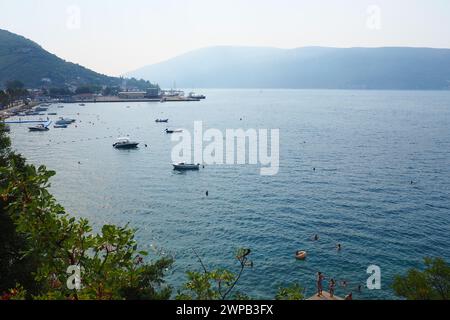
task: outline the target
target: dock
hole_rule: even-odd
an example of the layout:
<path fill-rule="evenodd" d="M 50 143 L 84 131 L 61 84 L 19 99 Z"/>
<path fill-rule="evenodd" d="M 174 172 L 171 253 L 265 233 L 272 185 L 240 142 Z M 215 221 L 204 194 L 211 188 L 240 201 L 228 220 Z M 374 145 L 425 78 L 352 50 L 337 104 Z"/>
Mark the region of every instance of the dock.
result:
<path fill-rule="evenodd" d="M 45 124 L 50 122 L 47 120 L 17 120 L 15 121 L 1 121 L 2 123 L 7 124 L 28 124 L 39 123 L 43 123 Z"/>
<path fill-rule="evenodd" d="M 316 301 L 340 301 L 344 300 L 343 298 L 336 296 L 331 297 L 329 293 L 324 291 L 320 297 L 316 294 L 313 296 L 305 300 Z"/>
<path fill-rule="evenodd" d="M 201 99 L 185 97 L 174 97 L 152 98 L 148 98 L 128 99 L 124 99 L 113 96 L 108 97 L 98 97 L 94 99 L 86 99 L 62 101 L 65 103 L 111 103 L 142 102 L 196 102 L 201 101 Z"/>

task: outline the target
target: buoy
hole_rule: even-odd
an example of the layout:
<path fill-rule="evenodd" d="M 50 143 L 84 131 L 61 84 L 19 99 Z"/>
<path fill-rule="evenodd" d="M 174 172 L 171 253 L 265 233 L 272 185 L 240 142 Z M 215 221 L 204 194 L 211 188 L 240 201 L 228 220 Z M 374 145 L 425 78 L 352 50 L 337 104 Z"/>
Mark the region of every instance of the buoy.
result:
<path fill-rule="evenodd" d="M 305 251 L 297 251 L 295 255 L 296 259 L 299 260 L 305 260 L 307 256 L 307 252 Z"/>

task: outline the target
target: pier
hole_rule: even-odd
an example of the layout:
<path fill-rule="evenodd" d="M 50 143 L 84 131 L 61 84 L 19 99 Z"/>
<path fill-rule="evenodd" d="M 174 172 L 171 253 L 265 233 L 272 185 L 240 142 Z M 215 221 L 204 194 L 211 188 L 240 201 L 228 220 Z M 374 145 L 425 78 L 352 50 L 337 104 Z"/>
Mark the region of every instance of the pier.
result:
<path fill-rule="evenodd" d="M 313 296 L 305 300 L 318 301 L 343 301 L 344 299 L 340 297 L 334 295 L 332 298 L 329 293 L 324 291 L 323 291 L 321 296 L 320 297 L 316 294 Z"/>
<path fill-rule="evenodd" d="M 174 97 L 152 98 L 147 98 L 125 99 L 113 96 L 109 97 L 98 97 L 94 99 L 70 100 L 61 102 L 68 103 L 116 103 L 120 102 L 124 103 L 129 102 L 197 102 L 202 100 L 197 98 L 181 97 Z"/>
<path fill-rule="evenodd" d="M 45 124 L 50 122 L 47 120 L 16 120 L 14 121 L 1 121 L 2 123 L 7 124 L 26 124 L 39 123 L 43 123 Z"/>

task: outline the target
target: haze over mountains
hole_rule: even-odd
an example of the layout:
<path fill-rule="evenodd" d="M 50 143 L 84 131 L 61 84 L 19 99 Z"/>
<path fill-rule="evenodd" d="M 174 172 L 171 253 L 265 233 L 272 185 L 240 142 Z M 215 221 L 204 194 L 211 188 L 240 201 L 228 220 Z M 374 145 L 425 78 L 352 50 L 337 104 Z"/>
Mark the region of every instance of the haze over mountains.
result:
<path fill-rule="evenodd" d="M 147 66 L 127 74 L 129 76 L 155 81 L 162 87 L 172 87 L 175 81 L 177 87 L 184 88 L 307 88 L 330 89 L 376 89 L 445 90 L 450 89 L 450 49 L 413 48 L 401 47 L 371 48 L 342 48 L 308 47 L 293 49 L 282 49 L 262 47 L 241 47 L 219 46 L 196 50 L 157 64 Z"/>
<path fill-rule="evenodd" d="M 180 88 L 276 88 L 359 89 L 450 90 L 450 49 L 413 48 L 401 47 L 371 48 L 344 48 L 308 47 L 293 49 L 283 49 L 264 47 L 244 47 L 218 46 L 196 50 L 154 65 L 147 66 L 125 75 L 129 77 L 142 78 L 158 84 L 165 89 L 175 85 Z M 7 80 L 21 80 L 27 87 L 36 88 L 43 86 L 60 87 L 88 84 L 109 85 L 120 85 L 123 79 L 100 74 L 76 64 L 68 62 L 46 51 L 36 43 L 16 34 L 0 29 L 0 88 Z M 143 83 L 133 81 L 138 86 Z"/>

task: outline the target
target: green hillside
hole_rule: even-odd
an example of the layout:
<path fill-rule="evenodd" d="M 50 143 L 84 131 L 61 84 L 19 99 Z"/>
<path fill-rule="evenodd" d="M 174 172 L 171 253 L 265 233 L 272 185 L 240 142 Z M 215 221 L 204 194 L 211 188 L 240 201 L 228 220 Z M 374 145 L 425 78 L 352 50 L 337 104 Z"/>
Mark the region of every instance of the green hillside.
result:
<path fill-rule="evenodd" d="M 34 42 L 28 39 L 5 30 L 0 30 L 0 87 L 4 86 L 7 80 L 19 80 L 24 83 L 27 88 L 38 88 L 43 86 L 56 87 L 63 87 L 69 85 L 79 86 L 83 84 L 108 85 L 120 85 L 121 79 L 100 74 L 74 63 L 68 62 L 48 52 Z M 133 83 L 142 84 L 142 82 L 132 81 Z"/>

